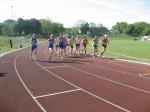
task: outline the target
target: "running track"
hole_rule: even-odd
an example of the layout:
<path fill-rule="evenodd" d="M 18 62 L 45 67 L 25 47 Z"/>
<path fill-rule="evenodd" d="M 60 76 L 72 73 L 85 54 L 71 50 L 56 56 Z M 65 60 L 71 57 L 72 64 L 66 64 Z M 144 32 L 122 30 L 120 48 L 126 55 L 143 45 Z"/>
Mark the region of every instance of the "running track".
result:
<path fill-rule="evenodd" d="M 0 58 L 0 112 L 150 112 L 150 73 L 150 66 L 141 64 L 137 64 L 113 59 L 109 59 L 105 58 L 101 59 L 100 58 L 94 59 L 90 56 L 70 57 L 66 57 L 64 63 L 60 63 L 58 58 L 54 57 L 52 62 L 50 63 L 47 62 L 45 57 L 46 53 L 44 46 L 40 46 L 38 49 L 38 56 L 37 61 L 30 61 L 29 54 L 30 49 L 26 48 L 22 50 L 11 53 Z M 139 76 L 140 72 L 143 76 Z"/>

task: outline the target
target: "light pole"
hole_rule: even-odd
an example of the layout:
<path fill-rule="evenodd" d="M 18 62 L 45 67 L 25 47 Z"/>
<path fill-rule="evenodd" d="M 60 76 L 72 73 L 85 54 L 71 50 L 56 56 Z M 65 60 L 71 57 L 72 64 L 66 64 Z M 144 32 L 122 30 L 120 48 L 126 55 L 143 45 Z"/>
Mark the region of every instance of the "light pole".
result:
<path fill-rule="evenodd" d="M 13 6 L 14 8 L 13 4 L 11 7 L 12 11 L 12 19 L 11 30 L 11 34 L 13 37 Z"/>

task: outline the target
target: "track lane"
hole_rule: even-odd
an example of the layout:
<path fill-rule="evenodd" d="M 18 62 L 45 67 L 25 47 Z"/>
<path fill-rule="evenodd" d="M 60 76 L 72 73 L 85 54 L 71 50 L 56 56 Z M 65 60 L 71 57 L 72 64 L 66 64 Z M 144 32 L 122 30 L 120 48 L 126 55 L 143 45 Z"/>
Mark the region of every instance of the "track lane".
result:
<path fill-rule="evenodd" d="M 45 68 L 44 69 L 44 65 L 43 67 L 40 63 L 36 62 L 37 64 L 38 65 L 42 68 L 49 73 L 51 73 L 49 75 L 51 76 L 52 75 L 65 82 L 71 85 L 76 87 L 77 88 L 81 89 L 81 90 L 89 95 L 90 95 L 94 98 L 99 99 L 97 100 L 103 101 L 103 104 L 100 105 L 108 104 L 116 108 L 120 109 L 119 112 L 121 111 L 121 110 L 126 112 L 130 112 L 130 111 L 120 106 L 106 100 L 92 93 L 91 93 L 88 91 L 82 88 L 81 87 L 74 84 L 70 81 L 67 80 L 60 76 L 61 74 L 56 74 L 50 70 L 49 70 Z M 62 74 L 65 73 L 65 71 L 61 72 L 63 71 L 60 71 Z M 84 106 L 83 108 L 85 108 Z M 112 112 L 112 109 L 111 110 Z"/>
<path fill-rule="evenodd" d="M 117 60 L 109 59 L 103 59 L 97 58 L 96 60 L 95 58 L 94 64 L 98 64 L 103 66 L 104 67 L 109 67 L 109 68 L 124 72 L 126 72 L 130 74 L 133 74 L 139 76 L 139 73 L 146 73 L 150 72 L 150 69 L 146 69 L 146 68 L 148 65 L 143 66 L 145 65 L 141 66 L 143 67 L 136 67 L 135 64 L 133 68 L 130 64 L 130 63 L 127 64 L 126 62 L 124 66 L 124 62 L 121 63 L 123 64 L 117 64 L 113 63 Z M 92 60 L 91 58 L 90 60 Z M 138 66 L 138 64 L 136 65 Z"/>
<path fill-rule="evenodd" d="M 51 109 L 54 109 L 55 111 L 59 111 L 59 108 L 64 111 L 78 112 L 82 112 L 85 110 L 88 112 L 88 110 L 94 110 L 94 112 L 99 112 L 100 109 L 102 112 L 111 111 L 118 112 L 122 111 L 120 109 L 116 109 L 116 107 L 110 105 L 94 98 L 90 95 L 86 95 L 84 91 L 77 91 L 74 93 L 68 93 L 64 95 L 60 95 L 52 97 L 44 97 L 37 100 L 43 105 L 46 110 L 51 111 Z M 110 88 L 112 90 L 114 89 L 113 94 L 115 93 L 115 88 L 111 88 L 115 85 L 108 87 L 104 85 L 107 85 L 106 81 L 105 83 L 97 81 L 97 79 L 93 79 L 93 77 L 89 78 L 84 76 L 82 76 L 86 74 L 82 74 L 81 78 L 79 73 L 73 70 L 68 70 L 72 72 L 69 72 L 75 74 L 73 75 L 68 73 L 68 72 L 64 70 L 68 68 L 66 67 L 62 68 L 57 67 L 59 68 L 45 68 L 49 70 L 54 70 L 55 72 L 61 72 L 61 73 L 59 73 L 59 76 L 63 77 L 69 81 L 73 81 L 70 83 L 73 83 L 81 85 L 86 88 L 90 90 L 87 91 L 93 92 L 95 94 L 100 94 L 100 92 L 94 92 L 93 88 L 94 89 L 98 89 L 94 87 L 95 83 L 99 85 L 101 85 L 102 84 L 104 89 L 100 90 L 104 93 L 103 91 Z M 133 97 L 138 99 L 136 99 L 136 101 L 140 100 L 140 102 L 136 102 L 135 99 L 131 99 L 125 103 L 125 104 L 129 102 L 129 104 L 134 102 L 136 103 L 133 106 L 131 110 L 135 111 L 138 106 L 139 110 L 141 110 L 145 112 L 149 112 L 150 108 L 149 110 L 148 104 L 150 100 L 149 101 L 149 96 L 147 97 L 142 96 L 143 94 L 136 92 L 131 91 L 126 93 L 128 97 L 128 93 L 130 93 L 129 96 L 130 99 L 130 94 L 133 93 L 132 95 L 136 94 L 137 95 Z M 19 104 L 20 107 L 18 108 L 10 106 L 9 106 L 12 111 L 10 112 L 20 112 L 18 111 L 24 112 L 23 108 L 27 111 L 33 112 L 37 112 L 41 111 L 34 102 L 26 91 L 22 88 L 27 96 L 26 98 L 33 101 L 31 101 L 31 105 L 28 109 L 27 106 L 22 107 L 24 104 Z M 38 57 L 38 61 L 44 65 L 44 67 L 49 67 L 49 66 L 53 67 L 57 66 L 61 66 L 64 64 L 60 63 L 59 64 L 58 58 L 54 58 L 54 62 L 52 63 L 47 63 L 47 61 L 45 55 L 43 55 L 43 51 L 41 52 L 40 50 Z M 29 49 L 25 49 L 25 50 L 20 51 L 21 55 L 19 60 L 20 63 L 19 63 L 18 67 L 22 66 L 22 69 L 20 71 L 21 73 L 25 71 L 27 69 L 23 67 L 21 60 L 23 63 L 24 59 L 30 63 L 31 62 L 24 57 L 29 57 Z M 84 57 L 81 62 L 80 61 L 79 63 L 80 57 L 78 61 L 77 61 L 73 59 L 73 62 L 71 59 L 71 61 L 67 59 L 67 63 L 65 64 L 78 65 L 88 63 L 91 61 L 87 60 L 84 61 Z M 7 55 L 5 59 L 5 55 L 2 60 L 0 57 L 0 60 L 5 61 L 5 63 L 12 63 L 15 57 L 16 56 Z M 37 92 L 35 88 L 35 95 L 41 95 L 41 94 L 49 92 L 50 91 L 45 91 L 43 92 L 38 90 L 39 88 L 37 90 Z M 106 99 L 107 98 L 113 97 L 115 99 L 113 95 L 108 96 L 107 95 L 109 94 L 106 94 Z M 116 99 L 115 101 L 119 99 L 117 98 L 125 95 L 119 95 Z M 85 108 L 80 108 L 76 109 L 81 105 Z M 66 108 L 66 107 L 71 104 L 71 108 Z M 32 85 L 28 85 L 33 87 L 32 82 L 28 83 Z M 8 110 L 3 109 L 4 111 L 2 112 L 8 112 Z M 87 108 L 86 109 L 86 105 L 88 105 L 91 107 Z M 124 101 L 128 100 L 125 96 Z M 63 72 L 67 72 L 66 74 L 62 74 L 63 70 Z M 1 89 L 6 92 L 5 88 Z M 26 73 L 22 76 L 26 77 Z M 29 101 L 25 100 L 25 104 Z M 37 69 L 32 69 L 32 71 L 37 70 Z M 67 99 L 70 99 L 65 102 L 63 102 Z M 41 71 L 40 68 L 38 67 L 38 70 Z M 10 95 L 10 97 L 14 96 L 15 95 Z M 35 65 L 31 66 L 35 68 Z M 116 87 L 120 88 L 120 85 Z M 94 83 L 93 85 L 89 83 Z M 58 101 L 59 103 L 61 105 L 58 105 Z M 143 106 L 141 108 L 139 105 Z M 71 110 L 73 109 L 77 111 L 75 111 Z M 32 110 L 30 107 L 33 107 Z M 40 72 L 38 73 L 42 73 L 44 72 Z M 2 101 L 2 105 L 3 107 L 3 103 Z M 118 105 L 122 105 L 121 103 Z M 145 104 L 147 105 L 143 105 L 141 104 Z M 130 108 L 132 105 L 128 107 Z M 96 91 L 99 91 L 99 87 L 98 90 Z M 117 91 L 116 94 L 114 95 L 117 95 Z M 26 79 L 29 80 L 31 80 L 30 79 Z M 33 85 L 36 86 L 36 85 L 37 84 Z M 120 94 L 122 91 L 120 92 L 119 90 Z M 22 98 L 19 99 L 22 100 Z M 83 99 L 83 100 L 80 99 L 84 98 Z M 87 101 L 87 103 L 84 102 Z M 16 107 L 18 104 L 16 105 L 15 103 Z M 12 53 L 15 54 L 17 53 Z M 39 74 L 42 75 L 44 74 Z M 51 74 L 46 74 L 49 75 Z M 88 81 L 90 82 L 85 82 Z M 62 86 L 64 85 L 63 83 Z"/>
<path fill-rule="evenodd" d="M 16 61 L 17 65 L 16 64 L 19 73 L 20 75 L 20 76 L 31 92 L 34 96 L 40 96 L 46 94 L 50 94 L 58 92 L 65 91 L 69 90 L 76 89 L 76 88 L 68 84 L 67 84 L 53 76 L 49 77 L 49 74 L 42 69 L 37 66 L 33 60 L 32 62 L 28 56 L 24 54 L 25 55 L 20 55 L 17 59 Z"/>
<path fill-rule="evenodd" d="M 72 64 L 68 64 L 68 65 L 72 65 L 72 66 L 83 70 L 88 71 L 91 73 L 96 74 L 98 76 L 100 76 L 114 81 L 125 84 L 129 86 L 130 86 L 140 89 L 150 92 L 150 86 L 149 88 L 150 82 L 150 81 L 140 77 L 136 77 L 125 72 L 118 72 L 118 71 L 114 69 L 112 71 L 112 69 L 107 67 L 107 68 L 100 64 L 91 63 L 89 62 L 85 62 L 87 63 L 79 64 L 75 64 L 77 63 Z M 87 60 L 89 60 L 88 57 Z"/>
<path fill-rule="evenodd" d="M 123 87 L 119 85 L 111 83 L 101 79 L 99 79 L 95 77 L 89 75 L 80 71 L 74 70 L 72 68 L 68 69 L 59 68 L 59 71 L 53 69 L 49 71 L 51 71 L 58 74 L 63 78 L 81 87 L 90 92 L 96 94 L 94 95 L 100 96 L 100 97 L 105 99 L 118 105 L 134 112 L 142 112 L 140 111 L 148 112 L 149 107 L 150 95 L 145 93 L 142 93 L 138 91 L 133 90 L 129 88 Z M 137 100 L 140 100 L 140 101 L 140 102 L 137 102 Z M 62 74 L 61 69 L 63 70 L 63 72 Z M 129 100 L 127 102 L 127 99 L 131 99 Z M 144 100 L 144 105 L 142 105 L 143 103 Z M 101 86 L 96 86 L 99 85 Z M 137 107 L 139 108 L 134 108 Z"/>
<path fill-rule="evenodd" d="M 0 73 L 4 73 L 3 77 L 0 77 L 0 111 L 3 112 L 43 112 L 32 99 L 30 95 L 27 92 L 21 83 L 18 77 L 17 76 L 14 65 L 14 60 L 18 52 L 14 52 L 0 58 Z"/>
<path fill-rule="evenodd" d="M 94 98 L 90 95 L 82 91 L 76 91 L 76 92 L 64 94 L 53 96 L 41 98 L 38 99 L 39 102 L 44 105 L 44 109 L 45 107 L 48 111 L 49 112 L 124 112 L 124 111 L 106 103 L 105 103 L 102 101 L 98 99 Z"/>
<path fill-rule="evenodd" d="M 123 61 L 114 59 L 105 58 L 101 59 L 99 56 L 96 60 L 106 64 L 112 63 L 112 64 L 120 66 L 130 68 L 128 69 L 133 69 L 131 68 L 138 70 L 150 70 L 150 65 L 148 65 L 140 63 L 135 63 L 127 61 Z"/>

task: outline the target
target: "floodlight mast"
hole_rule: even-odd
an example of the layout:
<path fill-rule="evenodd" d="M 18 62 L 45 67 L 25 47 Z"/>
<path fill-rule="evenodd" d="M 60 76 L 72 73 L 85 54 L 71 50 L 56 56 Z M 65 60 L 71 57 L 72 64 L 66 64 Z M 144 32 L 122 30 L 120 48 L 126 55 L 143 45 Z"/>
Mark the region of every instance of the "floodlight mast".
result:
<path fill-rule="evenodd" d="M 13 10 L 14 6 L 12 4 L 11 8 L 12 12 L 11 15 L 12 13 L 12 17 L 11 30 L 11 34 L 13 37 Z"/>

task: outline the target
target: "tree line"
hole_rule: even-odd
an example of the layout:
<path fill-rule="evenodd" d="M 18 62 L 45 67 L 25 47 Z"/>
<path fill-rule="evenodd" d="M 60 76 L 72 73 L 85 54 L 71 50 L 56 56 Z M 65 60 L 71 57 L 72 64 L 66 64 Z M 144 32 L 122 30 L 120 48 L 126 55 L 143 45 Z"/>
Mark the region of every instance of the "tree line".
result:
<path fill-rule="evenodd" d="M 26 19 L 20 18 L 18 19 L 17 20 L 17 21 L 10 19 L 6 20 L 2 23 L 0 23 L 0 35 L 7 36 L 15 36 L 28 35 L 32 33 L 40 34 L 41 35 L 45 35 L 53 33 L 53 34 L 57 34 L 65 31 L 65 29 L 61 23 L 53 22 L 52 20 L 48 19 L 42 19 L 38 20 L 34 18 L 30 19 Z"/>
<path fill-rule="evenodd" d="M 6 20 L 2 23 L 0 23 L 0 35 L 5 36 L 15 36 L 28 35 L 32 33 L 40 34 L 41 35 L 58 34 L 63 33 L 67 33 L 71 35 L 82 34 L 86 34 L 91 36 L 98 35 L 96 36 L 101 36 L 105 34 L 125 34 L 135 36 L 150 35 L 150 24 L 149 24 L 145 22 L 139 22 L 131 24 L 129 24 L 125 22 L 117 22 L 110 30 L 102 24 L 96 24 L 93 22 L 89 23 L 83 20 L 80 20 L 75 23 L 74 27 L 69 28 L 65 28 L 62 23 L 55 22 L 49 19 L 50 18 L 44 19 L 40 19 L 38 20 L 34 18 L 30 19 L 26 19 L 20 18 L 16 20 L 8 19 Z"/>
<path fill-rule="evenodd" d="M 99 36 L 104 34 L 109 33 L 109 32 L 108 28 L 107 28 L 101 24 L 96 24 L 93 22 L 89 23 L 83 20 L 79 20 L 74 26 L 74 27 L 69 28 L 65 28 L 63 25 L 63 24 L 55 22 L 49 19 L 42 19 L 38 20 L 34 18 L 30 19 L 26 19 L 20 18 L 16 20 L 17 21 L 10 19 L 6 20 L 2 23 L 0 23 L 0 35 L 7 36 L 14 36 L 27 35 L 33 33 L 39 34 L 42 35 L 54 34 L 67 33 L 71 35 L 82 34 L 87 34 L 92 36 L 97 35 Z"/>
<path fill-rule="evenodd" d="M 117 22 L 116 25 L 113 26 L 111 30 L 113 33 L 121 33 L 134 36 L 139 36 L 150 35 L 150 24 L 145 22 L 138 22 L 131 24 L 129 24 L 125 22 Z"/>

